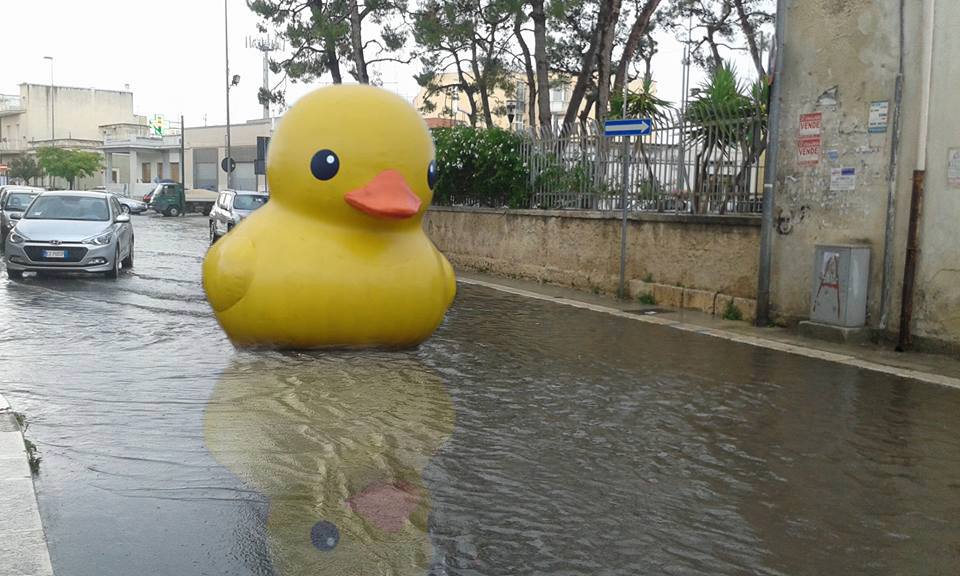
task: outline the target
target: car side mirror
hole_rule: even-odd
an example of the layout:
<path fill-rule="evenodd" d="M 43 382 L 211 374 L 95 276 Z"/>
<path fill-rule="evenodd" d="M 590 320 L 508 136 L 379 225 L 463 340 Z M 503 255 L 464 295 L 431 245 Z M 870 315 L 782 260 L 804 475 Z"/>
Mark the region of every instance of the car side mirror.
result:
<path fill-rule="evenodd" d="M 21 219 L 22 215 L 21 213 L 13 212 L 11 213 L 10 214 L 10 219 L 13 220 L 17 220 Z"/>
<path fill-rule="evenodd" d="M 116 216 L 115 222 L 120 223 L 127 223 L 131 221 L 130 216 L 128 213 L 123 213 Z"/>

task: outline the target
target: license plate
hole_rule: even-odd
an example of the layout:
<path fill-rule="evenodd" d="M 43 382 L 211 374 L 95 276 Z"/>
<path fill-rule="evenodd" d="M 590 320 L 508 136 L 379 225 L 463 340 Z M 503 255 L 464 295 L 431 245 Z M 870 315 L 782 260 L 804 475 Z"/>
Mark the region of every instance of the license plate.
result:
<path fill-rule="evenodd" d="M 58 259 L 62 259 L 66 257 L 66 250 L 43 250 L 43 258 Z"/>

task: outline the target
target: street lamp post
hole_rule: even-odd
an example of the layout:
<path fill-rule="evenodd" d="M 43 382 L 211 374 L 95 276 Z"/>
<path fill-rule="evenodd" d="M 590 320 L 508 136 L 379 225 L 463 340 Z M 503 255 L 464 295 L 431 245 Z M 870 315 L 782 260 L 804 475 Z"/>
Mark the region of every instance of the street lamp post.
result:
<path fill-rule="evenodd" d="M 225 66 L 226 88 L 226 159 L 223 168 L 227 173 L 227 189 L 233 189 L 232 167 L 231 162 L 232 158 L 231 139 L 230 106 L 230 88 L 239 81 L 239 76 L 235 76 L 236 82 L 232 81 L 229 68 L 229 40 L 228 17 L 228 0 L 224 0 L 225 49 Z"/>
<path fill-rule="evenodd" d="M 50 91 L 51 113 L 51 146 L 55 138 L 55 106 L 54 83 L 54 77 L 53 70 L 54 58 L 51 56 L 44 56 L 44 59 L 49 61 L 50 65 Z"/>

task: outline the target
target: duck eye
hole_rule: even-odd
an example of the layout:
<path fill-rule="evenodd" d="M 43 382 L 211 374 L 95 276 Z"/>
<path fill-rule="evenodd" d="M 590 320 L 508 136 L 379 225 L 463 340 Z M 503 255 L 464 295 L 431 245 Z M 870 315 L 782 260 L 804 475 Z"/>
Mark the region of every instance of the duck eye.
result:
<path fill-rule="evenodd" d="M 430 161 L 428 168 L 428 176 L 427 174 L 428 184 L 429 188 L 432 190 L 436 184 L 437 180 L 437 170 L 435 161 Z"/>
<path fill-rule="evenodd" d="M 319 151 L 312 157 L 311 164 L 311 172 L 318 180 L 330 180 L 337 174 L 340 165 L 338 156 L 331 150 L 324 149 Z"/>

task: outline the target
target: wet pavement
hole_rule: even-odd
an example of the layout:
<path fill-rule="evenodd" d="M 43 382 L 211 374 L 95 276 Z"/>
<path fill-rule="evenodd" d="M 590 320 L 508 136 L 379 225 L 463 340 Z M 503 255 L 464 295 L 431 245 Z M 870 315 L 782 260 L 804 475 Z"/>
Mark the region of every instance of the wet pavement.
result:
<path fill-rule="evenodd" d="M 957 574 L 960 554 L 960 391 L 463 285 L 453 309 L 435 337 L 413 352 L 307 353 L 236 352 L 222 334 L 205 304 L 198 274 L 207 239 L 205 218 L 135 217 L 137 266 L 117 281 L 95 278 L 28 278 L 22 282 L 0 281 L 0 390 L 31 421 L 27 434 L 42 450 L 38 495 L 55 571 L 60 576 L 151 574 L 703 574 Z"/>

